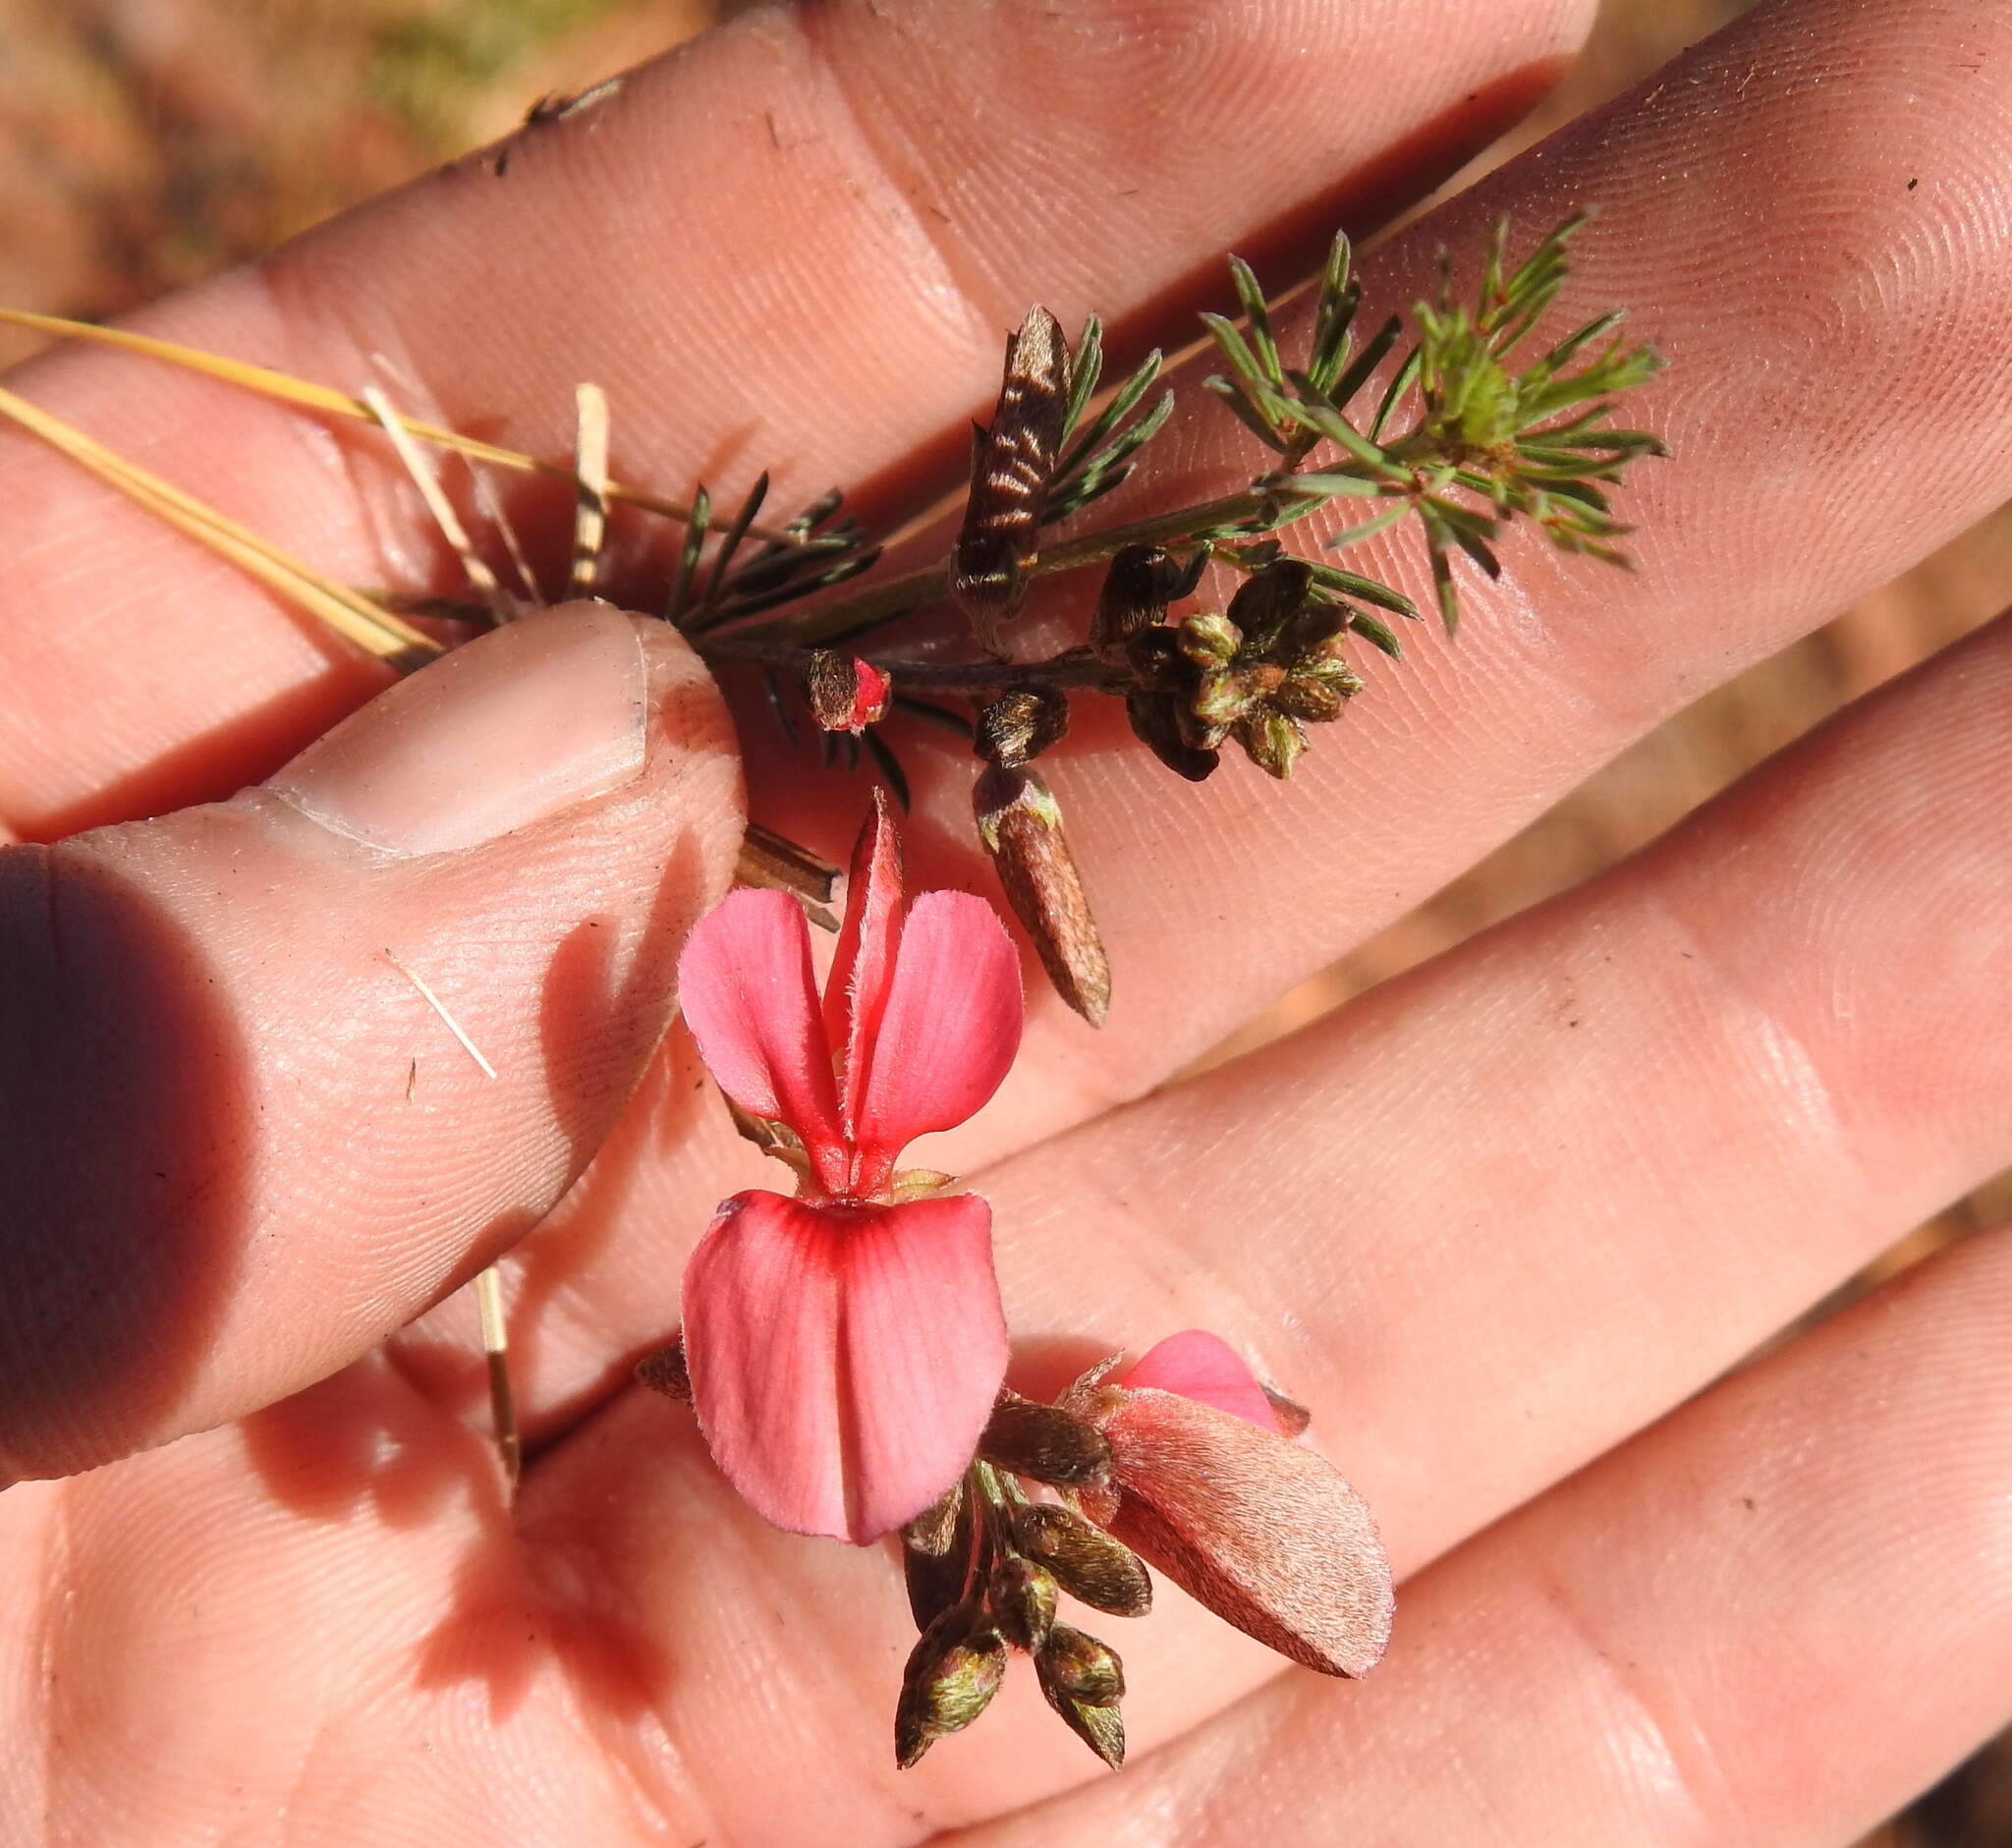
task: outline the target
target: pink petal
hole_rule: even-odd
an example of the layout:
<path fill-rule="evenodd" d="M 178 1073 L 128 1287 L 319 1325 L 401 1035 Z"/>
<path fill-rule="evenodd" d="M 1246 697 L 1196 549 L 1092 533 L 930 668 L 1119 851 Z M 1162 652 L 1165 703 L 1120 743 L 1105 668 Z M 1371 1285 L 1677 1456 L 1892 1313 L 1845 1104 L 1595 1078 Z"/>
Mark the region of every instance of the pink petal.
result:
<path fill-rule="evenodd" d="M 786 893 L 739 889 L 699 920 L 689 936 L 679 963 L 679 1000 L 702 1057 L 720 1087 L 736 1103 L 756 1116 L 785 1122 L 801 1136 L 829 1186 L 843 1186 L 843 1153 L 830 1053 L 817 1004 L 807 924 L 800 905 Z"/>
<path fill-rule="evenodd" d="M 1024 1013 L 1017 953 L 989 905 L 972 895 L 932 890 L 916 898 L 903 929 L 893 978 L 876 1033 L 861 1041 L 870 1060 L 859 1092 L 855 1139 L 861 1153 L 854 1184 L 862 1194 L 878 1190 L 904 1145 L 920 1135 L 956 1126 L 971 1116 L 992 1095 L 1010 1067 L 1019 1043 Z"/>
<path fill-rule="evenodd" d="M 852 1436 L 854 1539 L 864 1540 L 893 1531 L 932 1504 L 970 1463 L 996 1400 L 1008 1359 L 1007 1331 L 992 1266 L 989 1206 L 978 1196 L 950 1194 L 880 1209 L 845 1244 L 847 1345 L 855 1403 Z"/>
<path fill-rule="evenodd" d="M 687 1267 L 683 1304 L 684 1331 L 695 1410 L 721 1472 L 755 1510 L 778 1527 L 864 1543 L 901 1526 L 935 1500 L 971 1460 L 1003 1377 L 1007 1337 L 990 1261 L 989 1209 L 974 1196 L 941 1197 L 894 1206 L 810 1204 L 756 1191 L 727 1202 Z"/>
<path fill-rule="evenodd" d="M 1153 1387 L 1208 1404 L 1275 1433 L 1280 1428 L 1266 1395 L 1242 1358 L 1223 1339 L 1205 1330 L 1188 1330 L 1163 1339 L 1152 1348 L 1116 1383 L 1128 1387 Z"/>
<path fill-rule="evenodd" d="M 1169 1391 L 1127 1388 L 1120 1407 L 1102 1422 L 1121 1493 L 1116 1511 L 1104 1524 L 1118 1538 L 1221 1617 L 1297 1661 L 1327 1673 L 1359 1677 L 1374 1666 L 1387 1643 L 1394 1601 L 1388 1564 L 1368 1508 L 1327 1462 L 1314 1452 L 1225 1412 Z"/>
<path fill-rule="evenodd" d="M 905 912 L 900 840 L 885 793 L 875 788 L 871 812 L 856 843 L 848 878 L 845 916 L 824 995 L 824 1018 L 829 1043 L 843 1052 L 845 1123 L 855 1123 L 869 1061 L 866 1051 L 878 1029 L 893 979 Z"/>

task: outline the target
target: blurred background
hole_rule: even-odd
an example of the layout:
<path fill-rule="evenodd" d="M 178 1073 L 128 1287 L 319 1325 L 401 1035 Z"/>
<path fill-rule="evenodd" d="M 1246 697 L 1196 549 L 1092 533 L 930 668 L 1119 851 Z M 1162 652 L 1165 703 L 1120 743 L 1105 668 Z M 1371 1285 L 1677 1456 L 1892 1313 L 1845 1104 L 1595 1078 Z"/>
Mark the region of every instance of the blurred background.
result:
<path fill-rule="evenodd" d="M 573 93 L 736 11 L 736 0 L 0 0 L 0 304 L 85 318 L 101 318 L 267 249 L 324 216 L 509 132 L 540 96 Z M 2005 509 L 1801 644 L 1690 707 L 1447 890 L 1292 996 L 1225 1054 L 1294 1026 L 1477 929 L 1590 875 L 1648 839 L 1829 712 L 1996 613 L 2012 585 L 2012 508 Z M 1560 92 L 1490 158 L 1498 159 L 1638 79 L 1754 0 L 1606 0 L 1590 52 Z M 2012 1848 L 2012 1739 L 2003 1740 L 1864 1843 L 1863 1848 Z M 1949 1207 L 1895 1248 L 1819 1315 L 1970 1229 L 2012 1216 L 2012 1174 Z M 33 343 L 0 330 L 0 364 L 21 357 Z"/>

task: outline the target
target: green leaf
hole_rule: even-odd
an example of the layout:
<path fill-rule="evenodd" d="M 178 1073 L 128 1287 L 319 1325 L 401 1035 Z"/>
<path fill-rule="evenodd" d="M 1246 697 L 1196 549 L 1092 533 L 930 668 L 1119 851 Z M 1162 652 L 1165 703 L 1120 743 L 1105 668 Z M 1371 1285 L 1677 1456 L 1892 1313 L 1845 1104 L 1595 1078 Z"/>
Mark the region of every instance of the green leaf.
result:
<path fill-rule="evenodd" d="M 666 619 L 674 626 L 681 626 L 686 615 L 691 587 L 710 519 L 710 496 L 702 483 L 695 491 L 685 539 L 674 574 L 667 600 Z"/>
<path fill-rule="evenodd" d="M 1295 485 L 1310 491 L 1329 496 L 1346 495 L 1361 497 L 1380 497 L 1388 491 L 1386 482 L 1381 479 L 1328 471 L 1317 471 L 1292 475 L 1290 478 Z"/>
<path fill-rule="evenodd" d="M 1054 479 L 1062 480 L 1077 473 L 1086 461 L 1131 412 L 1158 376 L 1163 363 L 1161 352 L 1154 348 L 1118 390 L 1090 427 L 1062 457 L 1056 468 Z"/>
<path fill-rule="evenodd" d="M 1352 631 L 1361 635 L 1374 646 L 1393 659 L 1402 659 L 1402 646 L 1398 636 L 1381 620 L 1362 610 L 1350 609 L 1349 614 L 1349 626 Z"/>
<path fill-rule="evenodd" d="M 1119 431 L 1106 446 L 1053 484 L 1043 514 L 1043 525 L 1058 521 L 1119 485 L 1129 471 L 1128 460 L 1159 431 L 1172 412 L 1176 395 L 1170 389 L 1143 416 Z"/>
<path fill-rule="evenodd" d="M 1363 387 L 1402 334 L 1402 320 L 1393 314 L 1363 347 L 1347 369 L 1334 384 L 1329 396 L 1338 407 L 1345 408 Z"/>
<path fill-rule="evenodd" d="M 1410 619 L 1418 619 L 1420 613 L 1414 601 L 1406 594 L 1377 581 L 1320 561 L 1307 561 L 1312 569 L 1314 581 L 1346 596 L 1374 605 Z"/>
<path fill-rule="evenodd" d="M 765 470 L 757 477 L 727 530 L 714 559 L 701 603 L 709 607 L 717 601 L 727 569 L 765 499 L 770 483 L 769 474 Z"/>
<path fill-rule="evenodd" d="M 1101 324 L 1098 316 L 1092 313 L 1088 316 L 1072 362 L 1070 402 L 1065 418 L 1060 443 L 1067 444 L 1096 388 L 1102 369 Z"/>
<path fill-rule="evenodd" d="M 1249 429 L 1269 447 L 1283 451 L 1286 446 L 1275 429 L 1266 425 L 1246 395 L 1234 381 L 1221 375 L 1212 374 L 1202 380 L 1203 388 L 1216 394 Z"/>
<path fill-rule="evenodd" d="M 1322 542 L 1326 549 L 1340 550 L 1361 542 L 1394 526 L 1412 511 L 1412 503 L 1407 499 L 1396 499 L 1384 512 L 1370 519 L 1335 532 Z"/>
<path fill-rule="evenodd" d="M 1282 387 L 1284 378 L 1263 294 L 1255 274 L 1243 259 L 1233 254 L 1227 259 L 1232 279 L 1249 324 L 1251 344 L 1265 379 Z"/>
<path fill-rule="evenodd" d="M 1347 356 L 1351 326 L 1361 299 L 1360 286 L 1351 279 L 1352 250 L 1346 232 L 1337 232 L 1329 251 L 1316 308 L 1307 374 L 1324 394 L 1330 389 Z"/>
<path fill-rule="evenodd" d="M 1371 441 L 1379 439 L 1390 416 L 1405 392 L 1417 382 L 1422 362 L 1422 348 L 1415 347 L 1394 375 L 1366 432 Z"/>

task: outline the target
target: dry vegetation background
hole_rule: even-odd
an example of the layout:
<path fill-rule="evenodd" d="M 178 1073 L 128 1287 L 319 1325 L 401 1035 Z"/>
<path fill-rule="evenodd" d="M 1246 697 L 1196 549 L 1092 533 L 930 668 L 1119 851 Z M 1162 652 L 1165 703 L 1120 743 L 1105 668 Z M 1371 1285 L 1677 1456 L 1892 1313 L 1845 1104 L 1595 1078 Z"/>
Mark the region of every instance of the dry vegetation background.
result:
<path fill-rule="evenodd" d="M 0 0 L 0 303 L 84 317 L 102 317 L 263 250 L 325 215 L 509 131 L 539 95 L 576 90 L 706 26 L 733 0 Z M 1698 702 L 1446 891 L 1292 996 L 1241 1044 L 1276 1032 L 1598 869 L 1642 843 L 1830 711 L 1996 613 L 2012 587 L 2012 509 L 2006 509 L 1790 650 Z M 1585 62 L 1532 129 L 1541 133 L 1628 84 L 1737 13 L 1751 0 L 1609 0 Z M 1865 1844 L 1865 1848 L 2012 1848 L 2012 1749 L 2001 1744 Z M 2004 1177 L 1913 1234 L 1854 1288 L 1864 1288 L 1950 1237 L 2012 1213 L 2012 1178 Z M 0 364 L 20 357 L 32 343 L 0 333 Z"/>

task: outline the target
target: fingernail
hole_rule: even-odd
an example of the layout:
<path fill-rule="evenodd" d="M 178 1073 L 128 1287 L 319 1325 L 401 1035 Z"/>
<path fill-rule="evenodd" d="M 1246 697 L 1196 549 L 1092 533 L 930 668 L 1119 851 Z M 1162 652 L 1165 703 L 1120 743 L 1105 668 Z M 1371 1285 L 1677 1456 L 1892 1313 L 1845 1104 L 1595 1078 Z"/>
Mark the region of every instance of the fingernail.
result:
<path fill-rule="evenodd" d="M 392 855 L 433 855 L 481 844 L 621 786 L 641 772 L 645 753 L 646 676 L 641 636 L 630 618 L 607 608 L 575 606 L 541 613 L 458 648 L 388 690 L 310 747 L 268 781 L 266 789 L 324 827 Z"/>

